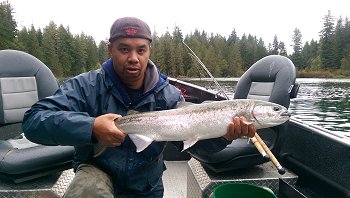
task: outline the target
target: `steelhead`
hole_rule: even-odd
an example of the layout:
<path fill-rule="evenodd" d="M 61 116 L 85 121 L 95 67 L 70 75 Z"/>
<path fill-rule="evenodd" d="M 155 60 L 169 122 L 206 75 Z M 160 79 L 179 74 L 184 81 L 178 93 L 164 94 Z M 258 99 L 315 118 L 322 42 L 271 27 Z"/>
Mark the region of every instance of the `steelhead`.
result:
<path fill-rule="evenodd" d="M 289 120 L 290 115 L 285 107 L 274 103 L 259 100 L 247 99 L 237 99 L 233 100 L 215 101 L 209 103 L 195 104 L 188 105 L 174 109 L 168 110 L 140 113 L 124 116 L 115 120 L 115 124 L 120 130 L 128 135 L 137 147 L 137 152 L 141 152 L 146 148 L 154 141 L 184 141 L 184 150 L 195 144 L 198 140 L 214 138 L 220 137 L 226 134 L 228 125 L 235 116 L 244 116 L 247 122 L 253 124 L 257 129 L 270 127 L 279 125 Z M 183 104 L 179 103 L 180 107 Z"/>

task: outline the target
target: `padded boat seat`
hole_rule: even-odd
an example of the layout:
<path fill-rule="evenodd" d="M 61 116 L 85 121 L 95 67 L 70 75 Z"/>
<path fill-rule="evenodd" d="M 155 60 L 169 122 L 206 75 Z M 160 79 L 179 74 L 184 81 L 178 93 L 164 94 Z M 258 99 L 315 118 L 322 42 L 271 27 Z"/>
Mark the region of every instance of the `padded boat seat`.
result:
<path fill-rule="evenodd" d="M 21 128 L 21 124 L 25 111 L 29 109 L 37 100 L 53 94 L 58 88 L 58 82 L 50 70 L 38 59 L 26 53 L 14 50 L 1 50 L 0 53 L 0 178 L 7 179 L 17 182 L 25 181 L 70 168 L 73 159 L 74 147 L 66 146 L 47 146 L 35 144 L 26 139 L 22 134 Z"/>
<path fill-rule="evenodd" d="M 296 77 L 295 65 L 286 57 L 278 55 L 271 55 L 261 59 L 254 64 L 242 75 L 237 84 L 234 96 L 235 99 L 258 99 L 273 102 L 284 106 L 288 108 L 290 103 L 290 99 L 296 97 L 299 86 L 295 81 Z M 199 156 L 193 155 L 192 156 L 200 161 L 204 167 L 206 167 L 215 172 L 222 172 L 241 168 L 245 168 L 264 163 L 270 160 L 263 158 L 252 143 L 247 144 L 247 140 L 238 139 L 234 141 L 224 149 L 217 153 L 209 155 L 203 155 Z M 271 150 L 276 155 L 279 151 L 285 135 L 286 127 L 286 123 L 275 127 L 264 129 L 259 129 L 258 132 L 264 141 Z"/>

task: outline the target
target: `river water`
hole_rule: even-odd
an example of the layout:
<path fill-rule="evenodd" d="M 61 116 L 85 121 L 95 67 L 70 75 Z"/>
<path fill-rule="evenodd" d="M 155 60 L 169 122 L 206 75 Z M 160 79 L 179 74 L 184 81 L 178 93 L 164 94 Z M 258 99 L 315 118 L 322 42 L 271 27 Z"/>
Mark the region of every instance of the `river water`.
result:
<path fill-rule="evenodd" d="M 301 85 L 298 93 L 297 98 L 291 100 L 291 103 L 289 109 L 292 114 L 292 117 L 329 130 L 337 132 L 345 132 L 350 134 L 350 79 L 326 79 L 304 78 L 298 78 L 297 80 Z M 234 88 L 237 83 L 238 78 L 218 78 L 217 80 L 230 98 L 233 98 Z M 183 80 L 217 91 L 218 89 L 212 81 L 208 79 L 184 79 Z"/>

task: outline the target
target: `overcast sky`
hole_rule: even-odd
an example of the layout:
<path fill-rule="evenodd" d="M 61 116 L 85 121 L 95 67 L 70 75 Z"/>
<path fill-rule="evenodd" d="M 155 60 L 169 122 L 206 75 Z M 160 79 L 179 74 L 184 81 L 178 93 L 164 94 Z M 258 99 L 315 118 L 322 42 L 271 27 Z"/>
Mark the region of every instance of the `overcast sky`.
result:
<path fill-rule="evenodd" d="M 279 41 L 283 41 L 289 47 L 292 43 L 293 30 L 297 28 L 301 31 L 303 44 L 312 39 L 319 40 L 319 33 L 323 26 L 323 18 L 329 9 L 335 18 L 343 17 L 341 18 L 350 17 L 350 0 L 330 0 L 326 1 L 320 0 L 291 0 L 287 1 L 279 0 L 243 0 L 239 1 L 227 0 L 216 0 L 212 1 L 198 0 L 175 0 L 171 1 L 163 0 L 123 0 L 100 0 L 96 1 L 80 0 L 7 0 L 14 8 L 14 15 L 20 30 L 23 26 L 30 27 L 32 23 L 35 28 L 43 28 L 48 25 L 50 21 L 54 21 L 58 25 L 70 26 L 69 27 L 72 34 L 80 34 L 81 32 L 94 37 L 97 43 L 109 37 L 109 30 L 111 25 L 117 18 L 127 16 L 134 16 L 143 20 L 148 23 L 152 31 L 156 30 L 160 36 L 165 33 L 168 28 L 171 33 L 176 25 L 182 30 L 183 35 L 189 34 L 196 29 L 209 33 L 219 34 L 227 38 L 234 28 L 240 38 L 244 33 L 253 35 L 263 39 L 266 46 L 273 41 L 274 35 L 277 35 Z M 288 47 L 288 53 L 292 52 Z"/>

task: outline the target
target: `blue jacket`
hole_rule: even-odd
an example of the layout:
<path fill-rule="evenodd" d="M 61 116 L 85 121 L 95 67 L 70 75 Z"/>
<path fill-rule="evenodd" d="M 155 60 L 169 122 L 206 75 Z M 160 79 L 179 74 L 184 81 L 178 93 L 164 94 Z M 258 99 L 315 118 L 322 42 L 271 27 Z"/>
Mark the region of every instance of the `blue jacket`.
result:
<path fill-rule="evenodd" d="M 166 76 L 161 74 L 153 63 L 149 61 L 146 71 L 143 92 L 137 101 L 130 100 L 124 86 L 116 76 L 114 72 L 111 59 L 102 64 L 102 68 L 79 75 L 64 82 L 55 94 L 39 101 L 29 110 L 25 113 L 22 128 L 27 138 L 32 141 L 40 144 L 49 145 L 71 145 L 75 147 L 76 151 L 73 166 L 75 170 L 80 163 L 94 163 L 111 175 L 117 188 L 131 190 L 136 192 L 149 191 L 161 181 L 162 174 L 165 169 L 163 161 L 163 151 L 167 142 L 154 142 L 142 152 L 137 153 L 136 148 L 128 136 L 120 147 L 109 148 L 103 153 L 97 157 L 93 157 L 93 145 L 97 143 L 92 134 L 92 130 L 95 117 L 108 113 L 113 113 L 125 116 L 129 110 L 133 109 L 141 112 L 163 110 L 175 108 L 178 101 L 183 101 L 180 90 L 169 84 Z M 200 141 L 190 148 L 192 153 L 199 154 L 203 152 L 215 152 L 221 150 L 226 147 L 229 142 L 221 138 Z M 172 142 L 180 149 L 182 149 L 182 142 Z"/>

